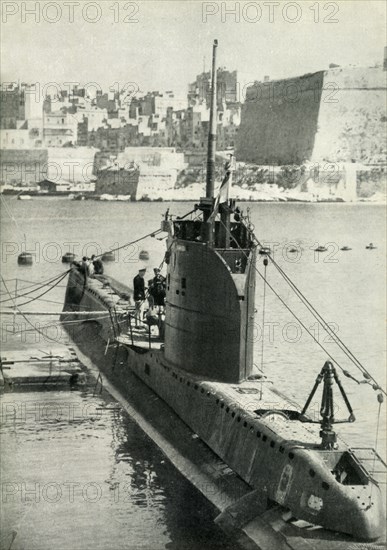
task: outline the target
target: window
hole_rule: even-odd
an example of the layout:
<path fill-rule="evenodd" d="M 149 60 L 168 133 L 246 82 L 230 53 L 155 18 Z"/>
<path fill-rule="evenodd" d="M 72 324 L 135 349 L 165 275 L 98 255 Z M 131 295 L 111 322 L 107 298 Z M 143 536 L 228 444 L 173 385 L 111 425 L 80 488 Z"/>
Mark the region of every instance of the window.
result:
<path fill-rule="evenodd" d="M 186 289 L 186 278 L 182 278 L 181 284 L 183 289 Z"/>

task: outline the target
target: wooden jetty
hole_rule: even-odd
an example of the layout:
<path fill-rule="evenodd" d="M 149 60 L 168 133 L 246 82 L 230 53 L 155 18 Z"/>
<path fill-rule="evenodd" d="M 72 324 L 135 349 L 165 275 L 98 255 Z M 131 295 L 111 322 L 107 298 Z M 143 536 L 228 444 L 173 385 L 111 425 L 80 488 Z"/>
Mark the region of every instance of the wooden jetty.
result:
<path fill-rule="evenodd" d="M 86 378 L 85 371 L 76 354 L 73 348 L 64 346 L 56 347 L 48 350 L 26 349 L 3 351 L 0 360 L 0 385 L 2 389 L 11 388 L 15 386 L 52 387 L 64 386 L 66 387 L 85 384 Z"/>

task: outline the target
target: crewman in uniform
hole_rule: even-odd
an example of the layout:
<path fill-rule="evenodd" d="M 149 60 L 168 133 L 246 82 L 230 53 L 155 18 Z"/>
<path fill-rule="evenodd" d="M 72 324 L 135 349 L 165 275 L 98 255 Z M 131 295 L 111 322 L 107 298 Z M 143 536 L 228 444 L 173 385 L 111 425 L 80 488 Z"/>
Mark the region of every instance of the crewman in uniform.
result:
<path fill-rule="evenodd" d="M 152 279 L 152 283 L 149 291 L 153 298 L 154 306 L 157 306 L 159 314 L 162 314 L 164 311 L 166 292 L 166 281 L 165 277 L 161 274 L 160 269 L 156 267 L 154 270 L 154 278 Z"/>
<path fill-rule="evenodd" d="M 89 274 L 90 276 L 88 259 L 85 255 L 82 259 L 82 263 L 80 264 L 78 268 L 80 273 L 82 273 L 84 277 L 84 282 L 86 285 L 87 281 Z"/>
<path fill-rule="evenodd" d="M 136 321 L 136 328 L 142 327 L 143 315 L 145 296 L 145 283 L 144 279 L 146 268 L 141 268 L 138 273 L 133 280 L 134 298 L 136 309 L 136 313 L 135 317 Z"/>
<path fill-rule="evenodd" d="M 102 275 L 104 272 L 104 268 L 102 260 L 94 255 L 92 255 L 91 258 L 92 263 L 94 267 L 94 273 L 97 275 Z"/>

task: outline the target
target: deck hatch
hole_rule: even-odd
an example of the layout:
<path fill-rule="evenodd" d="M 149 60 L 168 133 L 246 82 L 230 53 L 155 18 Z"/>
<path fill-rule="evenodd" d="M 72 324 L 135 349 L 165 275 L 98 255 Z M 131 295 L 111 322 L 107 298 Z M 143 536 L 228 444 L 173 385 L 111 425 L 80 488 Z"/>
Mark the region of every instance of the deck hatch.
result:
<path fill-rule="evenodd" d="M 242 394 L 255 394 L 259 393 L 259 390 L 256 388 L 244 388 L 234 387 L 233 389 Z"/>

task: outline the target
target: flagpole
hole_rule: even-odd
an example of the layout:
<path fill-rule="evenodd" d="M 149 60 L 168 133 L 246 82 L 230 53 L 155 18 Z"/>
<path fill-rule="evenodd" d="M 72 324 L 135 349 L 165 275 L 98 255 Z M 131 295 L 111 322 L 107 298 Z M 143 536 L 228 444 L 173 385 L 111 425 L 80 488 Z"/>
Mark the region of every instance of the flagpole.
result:
<path fill-rule="evenodd" d="M 216 55 L 218 42 L 215 38 L 213 45 L 212 69 L 211 84 L 211 92 L 210 115 L 208 140 L 207 155 L 206 190 L 206 197 L 201 199 L 200 207 L 203 212 L 203 219 L 204 223 L 202 229 L 202 237 L 205 242 L 212 246 L 214 242 L 214 227 L 213 220 L 214 198 L 215 167 L 216 147 L 217 119 L 217 74 Z"/>
<path fill-rule="evenodd" d="M 206 198 L 213 198 L 214 194 L 215 168 L 216 141 L 217 127 L 217 77 L 216 54 L 218 44 L 218 40 L 214 40 L 213 47 L 212 70 L 211 93 L 210 116 L 207 155 L 206 191 Z"/>
<path fill-rule="evenodd" d="M 230 157 L 225 166 L 225 175 L 222 182 L 216 202 L 219 207 L 219 210 L 221 218 L 221 224 L 219 234 L 220 246 L 223 248 L 229 248 L 231 237 L 231 228 L 230 217 L 231 211 L 229 201 L 229 189 L 232 180 L 233 160 L 233 155 L 229 154 Z"/>

